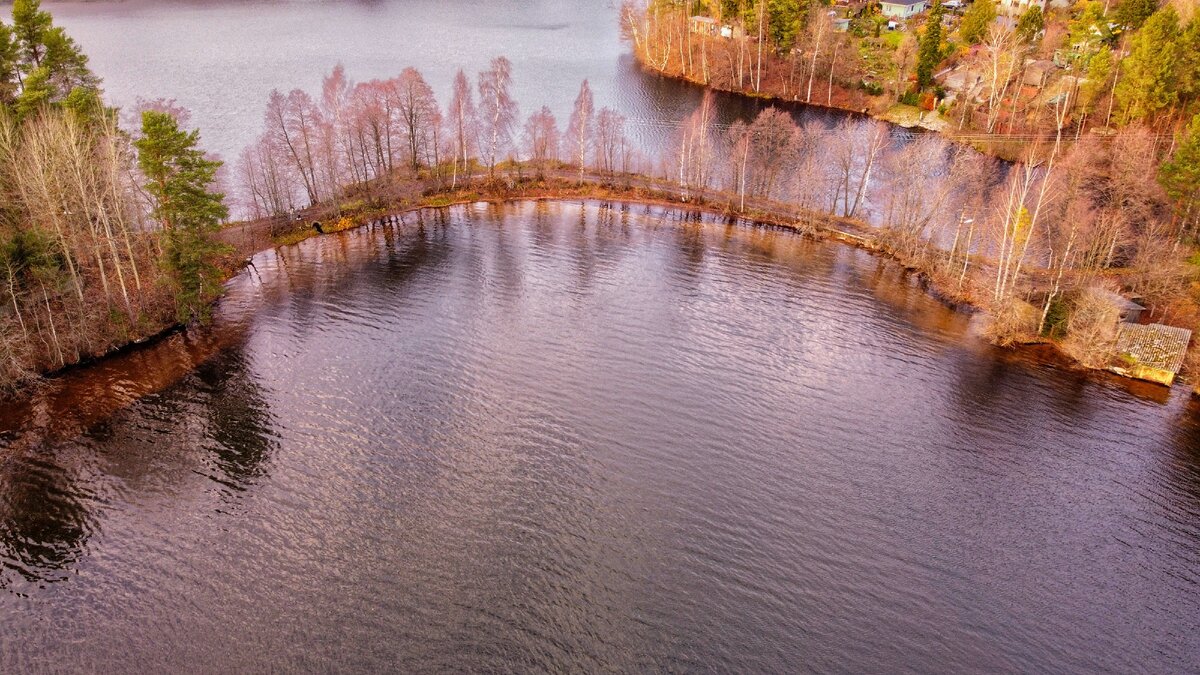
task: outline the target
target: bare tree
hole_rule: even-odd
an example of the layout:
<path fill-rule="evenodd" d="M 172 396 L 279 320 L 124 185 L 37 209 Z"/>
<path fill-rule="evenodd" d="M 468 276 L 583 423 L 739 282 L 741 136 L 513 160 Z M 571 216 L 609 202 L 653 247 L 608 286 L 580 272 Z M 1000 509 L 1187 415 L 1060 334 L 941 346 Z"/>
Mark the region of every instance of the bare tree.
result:
<path fill-rule="evenodd" d="M 749 126 L 743 120 L 736 120 L 730 127 L 727 133 L 727 145 L 730 150 L 730 164 L 732 169 L 731 184 L 731 190 L 737 195 L 739 202 L 739 211 L 744 211 L 747 186 L 747 176 L 752 145 Z"/>
<path fill-rule="evenodd" d="M 409 166 L 415 171 L 420 167 L 423 156 L 435 154 L 438 147 L 433 138 L 441 124 L 440 112 L 432 90 L 418 71 L 412 67 L 403 69 L 399 77 L 389 83 L 389 94 L 395 98 L 395 106 L 403 126 L 403 135 L 408 146 Z"/>
<path fill-rule="evenodd" d="M 320 200 L 316 165 L 318 129 L 321 123 L 320 112 L 311 97 L 304 91 L 297 89 L 285 96 L 276 90 L 269 96 L 265 119 L 266 131 L 274 146 L 284 153 L 301 179 L 310 204 L 317 204 Z"/>
<path fill-rule="evenodd" d="M 699 107 L 683 122 L 678 139 L 677 165 L 678 183 L 682 186 L 685 199 L 689 198 L 691 189 L 706 190 L 710 181 L 713 152 L 711 140 L 711 129 L 714 117 L 714 101 L 711 91 L 706 91 Z"/>
<path fill-rule="evenodd" d="M 494 175 L 495 166 L 500 159 L 511 147 L 514 130 L 518 117 L 518 107 L 510 92 L 512 80 L 512 64 L 507 58 L 502 56 L 492 59 L 489 70 L 479 73 L 478 87 L 480 98 L 480 123 L 484 157 L 489 169 L 489 176 Z"/>
<path fill-rule="evenodd" d="M 796 130 L 796 125 L 789 114 L 777 108 L 771 107 L 761 111 L 749 128 L 751 148 L 750 162 L 753 179 L 752 183 L 755 194 L 762 197 L 772 198 L 778 177 L 784 168 L 791 160 L 794 147 L 793 141 Z"/>
<path fill-rule="evenodd" d="M 615 172 L 620 165 L 620 156 L 623 152 L 627 144 L 625 134 L 625 117 L 610 108 L 606 107 L 601 109 L 597 117 L 595 135 L 595 152 L 597 164 L 602 171 L 609 173 Z"/>
<path fill-rule="evenodd" d="M 578 168 L 579 180 L 582 182 L 588 158 L 593 146 L 595 108 L 593 96 L 586 78 L 582 83 L 574 104 L 572 112 L 568 122 L 565 139 L 566 144 L 565 153 Z"/>
<path fill-rule="evenodd" d="M 1014 28 L 1008 22 L 993 22 L 989 29 L 988 36 L 984 44 L 986 59 L 985 84 L 987 93 L 987 118 L 986 129 L 990 134 L 996 129 L 1002 110 L 1002 103 L 1008 95 L 1016 76 L 1022 68 L 1024 44 L 1016 34 Z"/>
<path fill-rule="evenodd" d="M 450 134 L 454 149 L 454 157 L 452 185 L 456 185 L 460 165 L 466 172 L 472 153 L 476 150 L 477 138 L 477 116 L 470 84 L 464 72 L 460 69 L 455 76 L 451 100 L 446 116 L 451 128 Z"/>
<path fill-rule="evenodd" d="M 557 160 L 560 137 L 556 119 L 548 107 L 543 106 L 540 110 L 532 114 L 526 122 L 524 132 L 527 155 L 540 174 L 553 162 Z"/>

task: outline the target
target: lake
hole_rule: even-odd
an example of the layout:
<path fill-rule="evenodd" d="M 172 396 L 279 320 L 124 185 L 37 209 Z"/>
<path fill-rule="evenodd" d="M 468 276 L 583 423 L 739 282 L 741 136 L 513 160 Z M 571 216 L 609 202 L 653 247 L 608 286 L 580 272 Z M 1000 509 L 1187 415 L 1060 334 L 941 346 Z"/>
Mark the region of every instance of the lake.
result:
<path fill-rule="evenodd" d="M 1194 672 L 1200 653 L 1200 406 L 1187 392 L 1072 371 L 1039 353 L 995 350 L 974 336 L 971 317 L 945 308 L 896 265 L 858 250 L 690 213 L 616 203 L 523 203 L 422 212 L 258 255 L 221 301 L 215 322 L 66 374 L 30 398 L 0 405 L 0 671 L 295 671 Z M 589 78 L 599 104 L 619 108 L 643 152 L 660 150 L 699 100 L 699 89 L 642 73 L 618 38 L 616 5 L 605 2 L 132 2 L 46 5 L 87 51 L 113 102 L 127 106 L 139 96 L 170 96 L 191 109 L 208 145 L 230 159 L 256 134 L 270 89 L 316 88 L 338 61 L 359 81 L 418 66 L 444 101 L 456 69 L 475 74 L 497 53 L 511 57 L 523 115 L 548 103 L 564 124 L 581 79 Z M 722 121 L 754 114 L 756 104 L 722 96 Z"/>
<path fill-rule="evenodd" d="M 1071 372 L 973 339 L 969 317 L 943 307 L 892 263 L 859 250 L 688 213 L 621 204 L 523 203 L 422 212 L 258 255 L 221 303 L 215 324 L 58 379 L 34 401 L 0 415 L 0 670 L 641 671 L 1184 672 L 1200 651 L 1200 418 L 1188 394 Z"/>
<path fill-rule="evenodd" d="M 514 95 L 520 105 L 522 119 L 547 104 L 564 129 L 582 80 L 589 79 L 598 107 L 611 106 L 627 116 L 627 130 L 637 148 L 651 158 L 672 142 L 681 122 L 700 103 L 700 88 L 643 72 L 619 36 L 619 1 L 602 0 L 551 2 L 519 0 L 428 0 L 333 2 L 292 0 L 233 2 L 160 2 L 133 0 L 44 4 L 82 46 L 102 79 L 108 100 L 127 109 L 139 98 L 173 98 L 192 112 L 192 123 L 201 129 L 205 145 L 231 162 L 259 133 L 269 91 L 301 88 L 319 97 L 322 78 L 340 62 L 354 81 L 394 77 L 406 66 L 416 67 L 427 79 L 444 107 L 448 102 L 453 78 L 460 67 L 473 80 L 494 56 L 506 55 L 514 65 Z M 717 125 L 754 115 L 762 104 L 721 94 Z M 797 115 L 830 121 L 840 119 L 840 113 L 813 108 Z"/>

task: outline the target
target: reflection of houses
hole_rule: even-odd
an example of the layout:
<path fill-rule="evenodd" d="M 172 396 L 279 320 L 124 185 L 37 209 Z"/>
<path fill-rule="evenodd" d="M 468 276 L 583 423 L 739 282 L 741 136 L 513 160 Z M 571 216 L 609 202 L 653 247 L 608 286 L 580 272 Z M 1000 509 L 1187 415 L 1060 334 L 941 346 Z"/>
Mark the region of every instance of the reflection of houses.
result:
<path fill-rule="evenodd" d="M 893 18 L 904 19 L 917 15 L 926 10 L 928 6 L 928 0 L 883 0 L 881 3 L 881 13 L 885 16 Z"/>

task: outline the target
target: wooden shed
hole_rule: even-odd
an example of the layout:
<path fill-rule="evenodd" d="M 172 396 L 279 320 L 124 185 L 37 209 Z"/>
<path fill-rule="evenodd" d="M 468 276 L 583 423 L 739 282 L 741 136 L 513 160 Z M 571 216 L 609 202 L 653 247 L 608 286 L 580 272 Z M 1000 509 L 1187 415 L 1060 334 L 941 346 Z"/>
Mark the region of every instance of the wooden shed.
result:
<path fill-rule="evenodd" d="M 1109 369 L 1117 374 L 1171 386 L 1182 365 L 1192 334 L 1191 330 L 1160 324 L 1143 324 L 1121 323 L 1115 348 L 1115 363 Z"/>

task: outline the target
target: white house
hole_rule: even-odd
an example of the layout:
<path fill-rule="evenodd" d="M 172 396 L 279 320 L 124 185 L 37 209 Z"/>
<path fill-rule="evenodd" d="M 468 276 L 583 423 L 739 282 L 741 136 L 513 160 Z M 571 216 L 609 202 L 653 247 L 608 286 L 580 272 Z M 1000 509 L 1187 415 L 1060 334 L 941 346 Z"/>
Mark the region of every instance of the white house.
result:
<path fill-rule="evenodd" d="M 900 19 L 906 19 L 921 13 L 927 9 L 929 4 L 929 0 L 882 0 L 881 5 L 881 13 L 885 16 Z"/>
<path fill-rule="evenodd" d="M 1011 15 L 1020 15 L 1033 6 L 1039 6 L 1044 12 L 1047 8 L 1047 0 L 998 0 L 998 9 L 1003 13 Z"/>

